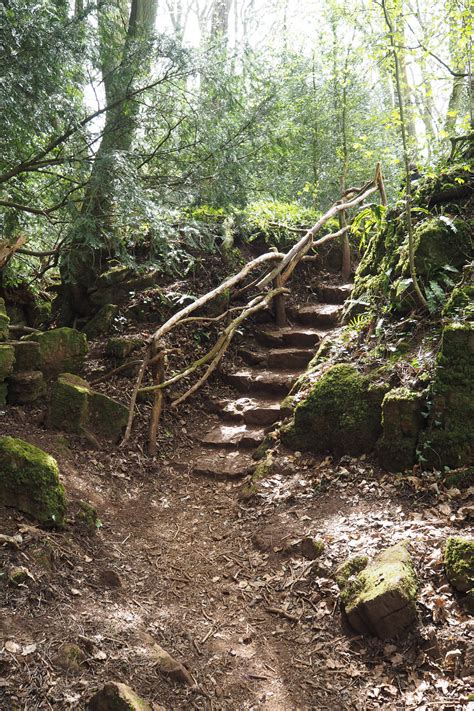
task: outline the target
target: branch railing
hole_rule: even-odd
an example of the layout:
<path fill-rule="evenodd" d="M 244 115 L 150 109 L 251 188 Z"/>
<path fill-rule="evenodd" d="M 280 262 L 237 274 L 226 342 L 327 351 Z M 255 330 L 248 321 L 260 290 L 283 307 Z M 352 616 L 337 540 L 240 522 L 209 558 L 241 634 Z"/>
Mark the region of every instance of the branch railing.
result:
<path fill-rule="evenodd" d="M 135 413 L 137 397 L 141 394 L 153 393 L 153 403 L 149 427 L 148 452 L 155 455 L 158 429 L 164 401 L 164 391 L 204 367 L 204 373 L 182 394 L 172 400 L 171 406 L 176 407 L 185 401 L 204 384 L 216 369 L 224 356 L 238 328 L 245 320 L 274 303 L 278 327 L 286 325 L 284 297 L 289 291 L 285 286 L 294 271 L 310 250 L 344 234 L 350 229 L 350 225 L 315 240 L 315 236 L 330 219 L 342 212 L 358 206 L 378 190 L 382 204 L 387 204 L 381 168 L 378 162 L 373 179 L 360 188 L 350 188 L 295 244 L 287 253 L 269 252 L 252 260 L 237 273 L 226 279 L 219 285 L 175 314 L 159 327 L 147 341 L 145 354 L 140 366 L 130 401 L 128 420 L 123 440 L 124 444 L 130 439 Z M 168 355 L 172 352 L 167 350 L 163 339 L 178 327 L 191 323 L 218 323 L 226 318 L 231 319 L 222 331 L 211 349 L 190 365 L 170 377 L 166 377 Z M 228 309 L 217 317 L 193 316 L 192 314 L 201 309 L 218 296 L 233 289 L 242 284 L 250 274 L 262 268 L 268 270 L 232 294 L 241 295 L 252 288 L 260 292 L 246 304 Z M 148 369 L 152 377 L 152 385 L 142 385 Z"/>

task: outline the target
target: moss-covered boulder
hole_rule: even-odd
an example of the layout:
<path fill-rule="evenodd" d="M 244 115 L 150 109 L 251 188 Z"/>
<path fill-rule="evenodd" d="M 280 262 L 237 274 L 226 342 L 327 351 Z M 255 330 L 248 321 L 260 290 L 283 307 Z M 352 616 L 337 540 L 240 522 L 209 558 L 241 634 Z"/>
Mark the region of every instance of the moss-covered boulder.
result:
<path fill-rule="evenodd" d="M 7 340 L 9 335 L 9 328 L 10 320 L 6 308 L 4 299 L 0 297 L 0 341 Z"/>
<path fill-rule="evenodd" d="M 350 580 L 356 576 L 367 567 L 369 560 L 368 556 L 364 555 L 355 555 L 343 562 L 336 570 L 334 574 L 334 577 L 340 589 L 346 587 Z"/>
<path fill-rule="evenodd" d="M 400 544 L 383 551 L 366 567 L 354 577 L 350 577 L 345 580 L 343 575 L 339 575 L 339 583 L 341 587 L 341 600 L 349 623 L 357 632 L 385 638 L 396 636 L 412 627 L 416 621 L 417 580 L 410 556 L 405 546 Z"/>
<path fill-rule="evenodd" d="M 114 322 L 119 310 L 118 306 L 111 304 L 106 304 L 100 308 L 96 315 L 87 323 L 83 330 L 87 337 L 88 338 L 93 339 L 105 335 L 110 332 L 113 326 Z"/>
<path fill-rule="evenodd" d="M 87 711 L 152 711 L 151 705 L 140 697 L 128 686 L 122 683 L 116 682 L 109 682 L 102 687 L 88 702 L 86 706 Z"/>
<path fill-rule="evenodd" d="M 469 221 L 454 217 L 451 219 L 443 216 L 428 218 L 419 223 L 414 232 L 415 265 L 417 273 L 421 278 L 431 274 L 447 265 L 459 269 L 470 259 L 472 248 L 472 226 Z M 408 262 L 408 246 L 405 247 L 406 254 L 402 252 L 402 268 L 404 273 L 408 273 L 409 269 Z"/>
<path fill-rule="evenodd" d="M 0 502 L 6 506 L 10 506 L 30 515 L 43 524 L 56 525 L 63 525 L 66 509 L 66 505 L 64 489 L 59 479 L 59 472 L 56 460 L 44 451 L 20 439 L 5 436 L 0 438 Z"/>
<path fill-rule="evenodd" d="M 15 359 L 15 353 L 14 348 L 10 345 L 0 344 L 0 382 L 4 381 L 10 374 L 13 370 Z"/>
<path fill-rule="evenodd" d="M 424 399 L 420 393 L 414 392 L 402 387 L 391 390 L 386 394 L 382 403 L 382 422 L 383 432 L 377 444 L 377 457 L 382 467 L 392 472 L 401 471 L 410 468 L 415 464 L 416 450 L 419 434 L 424 422 L 422 414 Z"/>
<path fill-rule="evenodd" d="M 441 348 L 438 355 L 436 368 L 429 398 L 430 408 L 427 429 L 421 434 L 418 448 L 423 462 L 432 467 L 441 469 L 446 466 L 452 468 L 464 467 L 474 464 L 474 322 L 453 321 L 443 329 Z"/>
<path fill-rule="evenodd" d="M 66 327 L 62 327 L 41 333 L 34 333 L 25 337 L 24 340 L 33 341 L 39 343 L 40 357 L 40 368 L 46 375 L 50 376 L 66 371 L 75 373 L 80 371 L 83 366 L 85 356 L 88 350 L 87 340 L 86 336 L 75 329 Z"/>
<path fill-rule="evenodd" d="M 446 575 L 451 585 L 461 592 L 468 592 L 474 589 L 474 539 L 462 537 L 451 537 L 447 540 L 444 552 L 444 563 Z"/>
<path fill-rule="evenodd" d="M 94 288 L 89 295 L 90 301 L 97 306 L 102 306 L 110 304 L 122 305 L 128 302 L 132 293 L 137 292 L 153 287 L 156 283 L 158 273 L 155 271 L 141 272 L 125 266 L 115 266 L 100 275 L 97 280 Z"/>
<path fill-rule="evenodd" d="M 381 406 L 385 389 L 373 383 L 369 377 L 361 374 L 352 366 L 345 364 L 338 364 L 328 368 L 312 387 L 307 397 L 298 404 L 294 412 L 293 420 L 281 430 L 281 439 L 285 445 L 295 449 L 311 451 L 317 453 L 331 452 L 337 455 L 342 454 L 357 455 L 372 451 L 381 431 Z"/>
<path fill-rule="evenodd" d="M 53 388 L 48 417 L 49 426 L 65 431 L 80 434 L 88 433 L 115 443 L 120 437 L 126 425 L 128 417 L 128 410 L 126 406 L 106 396 L 91 389 L 87 382 L 74 374 L 64 373 L 59 376 Z"/>
<path fill-rule="evenodd" d="M 17 372 L 39 370 L 41 365 L 40 344 L 34 341 L 22 341 L 24 340 L 15 342 L 14 347 L 15 356 L 14 371 Z"/>
<path fill-rule="evenodd" d="M 8 380 L 8 389 L 7 400 L 9 404 L 26 404 L 34 402 L 43 398 L 46 394 L 46 383 L 42 371 L 23 371 L 18 373 L 13 373 Z"/>

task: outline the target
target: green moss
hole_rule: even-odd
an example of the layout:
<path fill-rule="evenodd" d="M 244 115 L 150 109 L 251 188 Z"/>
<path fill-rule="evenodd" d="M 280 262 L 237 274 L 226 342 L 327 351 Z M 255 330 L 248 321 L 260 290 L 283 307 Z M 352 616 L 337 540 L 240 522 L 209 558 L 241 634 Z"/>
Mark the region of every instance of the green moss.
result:
<path fill-rule="evenodd" d="M 9 345 L 0 344 L 0 383 L 12 372 L 14 364 L 15 358 L 15 352 L 13 347 Z"/>
<path fill-rule="evenodd" d="M 458 590 L 462 592 L 468 592 L 474 588 L 474 539 L 470 539 L 461 537 L 450 537 L 447 541 L 444 553 L 444 564 L 447 577 L 451 584 Z"/>
<path fill-rule="evenodd" d="M 385 395 L 382 405 L 382 422 L 383 432 L 377 444 L 376 450 L 378 459 L 382 466 L 389 471 L 402 471 L 412 467 L 416 460 L 416 450 L 419 434 L 424 422 L 422 415 L 424 400 L 423 396 L 419 393 L 411 391 L 406 388 L 398 388 L 390 391 Z"/>
<path fill-rule="evenodd" d="M 391 590 L 395 587 L 400 591 L 400 587 L 407 601 L 415 602 L 418 588 L 416 576 L 408 553 L 403 546 L 399 545 L 388 549 L 381 554 L 358 575 L 361 587 L 354 599 L 345 595 L 344 601 L 346 608 L 352 605 L 367 602 Z M 400 576 L 400 563 L 405 569 L 405 575 Z"/>
<path fill-rule="evenodd" d="M 348 582 L 351 577 L 355 576 L 367 567 L 369 560 L 368 556 L 364 555 L 358 555 L 350 558 L 340 565 L 336 570 L 334 575 L 336 582 L 341 589 L 346 588 Z"/>
<path fill-rule="evenodd" d="M 20 439 L 9 437 L 0 437 L 0 500 L 4 505 L 13 507 L 32 516 L 43 524 L 63 525 L 66 507 L 64 490 L 59 480 L 59 472 L 56 460 L 44 451 Z"/>
<path fill-rule="evenodd" d="M 9 328 L 10 320 L 6 308 L 4 299 L 0 297 L 0 341 L 8 339 L 9 333 Z"/>
<path fill-rule="evenodd" d="M 309 394 L 295 409 L 293 420 L 281 429 L 281 439 L 284 444 L 294 449 L 308 450 L 318 453 L 330 451 L 336 454 L 344 453 L 355 455 L 372 450 L 380 433 L 381 427 L 381 404 L 384 393 L 383 389 L 374 385 L 369 377 L 361 375 L 354 367 L 344 364 L 339 364 L 328 368 L 312 387 Z"/>
<path fill-rule="evenodd" d="M 41 333 L 35 333 L 28 336 L 23 339 L 39 343 L 40 355 L 40 369 L 50 376 L 64 371 L 77 372 L 82 368 L 85 356 L 88 350 L 87 340 L 86 336 L 75 329 L 66 327 L 62 327 Z"/>
<path fill-rule="evenodd" d="M 470 283 L 455 286 L 443 310 L 443 316 L 474 321 L 474 284 Z"/>

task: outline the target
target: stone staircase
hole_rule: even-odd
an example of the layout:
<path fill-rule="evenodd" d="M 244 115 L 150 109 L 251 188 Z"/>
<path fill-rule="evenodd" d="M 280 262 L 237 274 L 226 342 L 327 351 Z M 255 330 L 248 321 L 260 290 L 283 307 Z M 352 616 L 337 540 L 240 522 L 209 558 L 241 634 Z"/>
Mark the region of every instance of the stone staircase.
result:
<path fill-rule="evenodd" d="M 350 295 L 352 284 L 322 286 L 318 291 L 318 303 L 288 309 L 287 314 L 290 325 L 279 329 L 269 324 L 260 324 L 253 341 L 238 350 L 238 354 L 246 366 L 222 373 L 226 382 L 235 392 L 235 397 L 211 402 L 209 408 L 209 423 L 205 422 L 204 434 L 199 437 L 192 466 L 194 474 L 222 478 L 236 478 L 244 476 L 256 465 L 251 454 L 278 421 L 288 414 L 283 411 L 280 404 L 313 356 L 321 340 L 338 325 L 345 299 Z"/>

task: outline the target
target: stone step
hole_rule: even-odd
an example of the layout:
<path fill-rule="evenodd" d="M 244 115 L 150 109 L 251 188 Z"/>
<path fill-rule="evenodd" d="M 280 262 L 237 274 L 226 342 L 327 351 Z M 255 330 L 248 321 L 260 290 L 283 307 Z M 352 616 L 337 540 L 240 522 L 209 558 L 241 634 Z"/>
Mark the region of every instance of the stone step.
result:
<path fill-rule="evenodd" d="M 238 422 L 243 422 L 248 425 L 268 426 L 279 420 L 281 416 L 280 405 L 279 401 L 273 401 L 248 397 L 243 397 L 235 400 L 223 400 L 213 404 L 212 408 L 213 412 L 217 412 L 223 419 Z"/>
<path fill-rule="evenodd" d="M 304 369 L 315 354 L 313 349 L 282 348 L 280 349 L 272 349 L 268 352 L 267 363 L 269 368 L 285 369 L 289 370 L 296 369 Z"/>
<path fill-rule="evenodd" d="M 258 391 L 280 395 L 286 395 L 290 390 L 299 373 L 283 371 L 273 371 L 261 369 L 244 368 L 242 369 L 224 374 L 224 377 L 227 382 L 241 392 L 254 392 Z"/>
<path fill-rule="evenodd" d="M 290 316 L 298 322 L 315 327 L 326 328 L 336 326 L 338 322 L 339 318 L 342 313 L 342 306 L 335 304 L 311 304 L 313 305 L 301 306 L 290 311 Z"/>
<path fill-rule="evenodd" d="M 247 447 L 255 448 L 263 441 L 265 434 L 264 428 L 249 427 L 245 424 L 219 424 L 213 427 L 206 434 L 200 438 L 201 443 L 207 445 L 223 447 Z"/>
<path fill-rule="evenodd" d="M 196 459 L 193 463 L 192 472 L 197 475 L 210 477 L 218 479 L 235 479 L 243 477 L 252 472 L 255 466 L 255 463 L 250 455 L 246 455 L 240 451 L 210 451 Z"/>
<path fill-rule="evenodd" d="M 279 347 L 286 348 L 290 347 L 299 348 L 307 348 L 317 346 L 321 340 L 323 334 L 316 329 L 300 327 L 287 327 L 280 329 L 264 329 L 257 332 L 256 335 L 257 340 L 263 345 L 271 347 Z"/>
<path fill-rule="evenodd" d="M 304 369 L 315 353 L 313 349 L 285 348 L 281 348 L 266 350 L 253 350 L 245 348 L 238 349 L 239 354 L 247 365 L 261 367 L 266 367 L 270 369 L 291 370 Z"/>
<path fill-rule="evenodd" d="M 317 294 L 320 301 L 329 304 L 337 304 L 341 305 L 344 304 L 345 300 L 350 297 L 353 287 L 353 283 L 345 283 L 347 284 L 335 285 L 321 285 L 317 287 Z"/>

